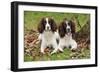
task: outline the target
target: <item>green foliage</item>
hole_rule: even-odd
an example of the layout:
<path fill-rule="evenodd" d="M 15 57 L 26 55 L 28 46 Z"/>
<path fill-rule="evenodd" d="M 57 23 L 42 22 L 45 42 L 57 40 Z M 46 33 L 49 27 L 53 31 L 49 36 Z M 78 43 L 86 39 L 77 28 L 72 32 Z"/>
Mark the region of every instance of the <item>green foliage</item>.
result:
<path fill-rule="evenodd" d="M 73 20 L 71 19 L 77 16 L 78 16 L 78 19 L 81 26 L 83 26 L 87 20 L 89 20 L 90 15 L 88 14 L 74 13 L 63 13 L 49 12 L 38 12 L 34 11 L 36 12 L 30 11 L 25 11 L 24 14 L 24 20 L 25 28 L 29 29 L 33 29 L 37 30 L 37 26 L 39 23 L 41 19 L 41 18 L 46 17 L 50 17 L 54 18 L 58 26 L 64 18 L 67 18 L 69 20 Z M 77 26 L 77 30 L 79 30 L 80 29 L 78 25 Z"/>
<path fill-rule="evenodd" d="M 90 58 L 90 49 L 84 49 L 83 51 L 79 52 L 72 52 L 70 49 L 66 48 L 65 48 L 63 53 L 59 52 L 51 55 L 50 53 L 42 55 L 41 57 L 41 55 L 35 56 L 33 59 L 33 57 L 28 55 L 24 55 L 24 60 L 25 62 L 32 61 L 49 61 L 54 60 L 52 61 L 57 60 L 64 60 L 77 59 L 86 59 Z"/>
<path fill-rule="evenodd" d="M 33 60 L 32 56 L 26 55 L 24 55 L 24 60 L 25 62 L 32 61 Z"/>

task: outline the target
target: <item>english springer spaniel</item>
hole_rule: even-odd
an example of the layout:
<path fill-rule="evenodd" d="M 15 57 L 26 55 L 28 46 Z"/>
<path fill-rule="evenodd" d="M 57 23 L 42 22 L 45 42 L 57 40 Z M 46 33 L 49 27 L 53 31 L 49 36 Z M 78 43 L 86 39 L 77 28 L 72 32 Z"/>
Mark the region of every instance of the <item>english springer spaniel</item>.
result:
<path fill-rule="evenodd" d="M 55 49 L 57 49 L 57 43 L 56 39 L 57 35 L 55 34 L 57 34 L 56 29 L 57 31 L 57 27 L 55 21 L 54 22 L 53 18 L 45 17 L 47 18 L 42 18 L 40 24 L 38 26 L 39 37 L 38 37 L 41 42 L 41 48 L 40 46 L 41 52 L 42 53 L 44 54 L 45 52 L 44 51 L 47 47 L 51 47 Z"/>
<path fill-rule="evenodd" d="M 59 37 L 59 41 L 58 50 L 62 51 L 63 53 L 63 48 L 66 48 L 64 47 L 69 48 L 73 51 L 75 51 L 77 47 L 77 43 L 76 42 L 73 38 L 73 37 L 75 34 L 75 23 L 70 20 L 69 22 L 67 19 L 63 19 L 65 20 L 60 24 L 58 29 Z M 57 52 L 57 50 L 56 48 L 53 52 L 53 53 Z"/>

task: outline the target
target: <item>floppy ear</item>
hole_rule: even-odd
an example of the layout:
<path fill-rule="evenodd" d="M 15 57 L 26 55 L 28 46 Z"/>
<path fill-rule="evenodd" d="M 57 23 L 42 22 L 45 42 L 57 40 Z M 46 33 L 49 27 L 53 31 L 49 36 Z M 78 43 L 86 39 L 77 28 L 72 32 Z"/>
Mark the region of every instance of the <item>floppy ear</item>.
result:
<path fill-rule="evenodd" d="M 57 26 L 56 23 L 53 18 L 50 19 L 51 29 L 53 32 L 57 30 Z"/>
<path fill-rule="evenodd" d="M 62 22 L 58 29 L 59 34 L 62 39 L 64 37 L 66 32 L 65 31 L 64 27 L 64 23 Z"/>
<path fill-rule="evenodd" d="M 42 18 L 42 19 L 39 24 L 38 27 L 38 31 L 39 33 L 43 33 L 43 32 L 45 28 L 44 21 L 45 23 L 45 18 Z"/>
<path fill-rule="evenodd" d="M 74 34 L 76 33 L 76 29 L 75 24 L 74 22 L 70 20 L 69 22 L 71 26 L 71 33 Z"/>

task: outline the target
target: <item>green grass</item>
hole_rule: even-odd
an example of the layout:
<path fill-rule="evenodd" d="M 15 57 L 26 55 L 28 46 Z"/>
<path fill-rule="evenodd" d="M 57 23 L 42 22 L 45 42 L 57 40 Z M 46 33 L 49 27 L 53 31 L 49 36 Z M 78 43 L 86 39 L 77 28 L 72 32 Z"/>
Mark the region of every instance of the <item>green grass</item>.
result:
<path fill-rule="evenodd" d="M 74 13 L 63 13 L 49 12 L 44 12 L 30 11 L 24 11 L 24 28 L 25 26 L 24 31 L 25 35 L 27 32 L 27 28 L 29 30 L 33 29 L 37 31 L 37 26 L 39 23 L 41 19 L 41 18 L 46 17 L 50 17 L 54 18 L 54 19 L 56 22 L 58 26 L 64 18 L 68 18 L 66 19 L 71 20 L 73 17 L 78 16 L 79 24 L 80 22 L 80 24 L 82 28 L 87 21 L 88 19 L 89 21 L 90 15 L 88 14 Z M 86 49 L 80 53 L 74 52 L 76 53 L 71 52 L 70 49 L 64 49 L 64 52 L 62 53 L 58 53 L 51 55 L 50 53 L 42 55 L 36 55 L 35 57 L 28 55 L 24 54 L 24 60 L 25 62 L 34 61 L 42 61 L 57 60 L 66 60 L 73 59 L 73 57 L 75 54 L 76 56 L 74 59 L 85 59 L 90 58 L 90 49 Z M 77 31 L 81 30 L 80 29 L 79 25 L 76 24 Z M 39 53 L 40 48 L 34 48 L 38 50 L 37 53 Z"/>
<path fill-rule="evenodd" d="M 39 23 L 41 19 L 41 18 L 46 17 L 50 17 L 54 18 L 58 26 L 64 18 L 68 18 L 66 19 L 71 20 L 73 17 L 78 16 L 78 19 L 81 26 L 83 26 L 89 18 L 91 16 L 88 14 L 74 13 L 63 13 L 49 12 L 38 12 L 34 11 L 36 12 L 30 11 L 25 11 L 24 14 L 24 20 L 25 28 L 29 29 L 33 29 L 37 30 L 37 26 Z M 80 29 L 78 25 L 77 26 L 77 31 Z"/>
<path fill-rule="evenodd" d="M 54 60 L 52 61 L 57 60 L 64 60 L 77 59 L 86 59 L 90 58 L 90 50 L 88 49 L 86 49 L 81 52 L 73 52 L 69 49 L 65 48 L 63 53 L 59 52 L 52 55 L 50 53 L 42 55 L 41 57 L 41 55 L 35 56 L 33 59 L 32 56 L 27 55 L 23 56 L 25 57 L 24 60 L 25 62 L 34 61 L 49 61 Z"/>
<path fill-rule="evenodd" d="M 25 62 L 32 61 L 33 61 L 33 60 L 32 56 L 26 55 L 24 55 L 24 60 Z"/>

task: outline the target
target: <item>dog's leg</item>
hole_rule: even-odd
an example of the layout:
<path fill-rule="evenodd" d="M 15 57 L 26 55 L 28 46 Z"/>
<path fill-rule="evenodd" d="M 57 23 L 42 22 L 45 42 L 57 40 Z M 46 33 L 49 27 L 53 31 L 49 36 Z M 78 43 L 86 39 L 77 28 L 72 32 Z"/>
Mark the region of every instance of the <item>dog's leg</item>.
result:
<path fill-rule="evenodd" d="M 63 52 L 63 49 L 61 48 L 59 48 L 58 47 L 59 51 Z"/>
<path fill-rule="evenodd" d="M 56 40 L 55 42 L 52 43 L 52 47 L 54 48 L 53 52 L 51 52 L 51 54 L 56 53 L 58 49 Z"/>
<path fill-rule="evenodd" d="M 75 40 L 72 40 L 71 46 L 71 50 L 74 51 L 77 49 L 77 44 Z"/>
<path fill-rule="evenodd" d="M 50 53 L 52 54 L 56 53 L 58 49 L 57 48 L 53 50 L 54 51 Z"/>
<path fill-rule="evenodd" d="M 40 42 L 42 39 L 42 34 L 39 34 L 38 39 Z"/>
<path fill-rule="evenodd" d="M 62 42 L 60 40 L 58 47 L 59 51 L 63 52 L 63 50 L 64 46 Z"/>
<path fill-rule="evenodd" d="M 58 47 L 59 51 L 63 52 L 63 46 L 59 45 Z"/>
<path fill-rule="evenodd" d="M 63 52 L 63 48 L 62 50 L 63 47 L 61 46 L 57 46 L 59 47 L 55 48 L 51 54 L 53 54 L 57 52 L 58 50 L 62 52 Z"/>
<path fill-rule="evenodd" d="M 45 54 L 44 51 L 46 47 L 46 44 L 42 43 L 41 44 L 41 51 L 40 49 L 41 53 Z"/>

